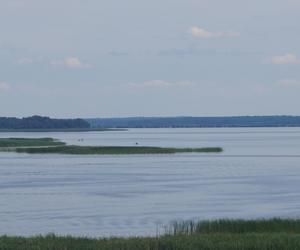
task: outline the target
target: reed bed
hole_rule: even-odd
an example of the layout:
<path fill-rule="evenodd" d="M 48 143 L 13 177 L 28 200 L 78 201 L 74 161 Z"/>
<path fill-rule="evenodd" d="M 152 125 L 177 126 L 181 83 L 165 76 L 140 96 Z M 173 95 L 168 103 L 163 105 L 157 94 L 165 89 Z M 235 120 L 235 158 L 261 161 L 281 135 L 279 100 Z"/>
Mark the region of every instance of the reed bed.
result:
<path fill-rule="evenodd" d="M 0 138 L 0 148 L 19 147 L 35 147 L 54 146 L 60 146 L 65 145 L 65 143 L 52 138 Z"/>
<path fill-rule="evenodd" d="M 252 220 L 233 220 L 225 219 L 221 220 L 205 221 L 196 222 L 194 221 L 190 221 L 174 222 L 166 229 L 166 233 L 170 235 L 182 235 L 205 234 L 210 234 L 223 233 L 232 234 L 255 233 L 300 233 L 300 219 L 286 219 L 274 218 L 268 220 L 264 219 Z"/>
<path fill-rule="evenodd" d="M 166 235 L 155 237 L 110 238 L 105 238 L 93 239 L 67 236 L 61 237 L 53 235 L 30 237 L 12 237 L 4 236 L 0 237 L 0 250 L 291 250 L 300 249 L 300 220 L 294 220 L 272 219 L 270 220 L 225 220 L 197 222 L 183 222 L 173 223 L 168 230 Z M 173 232 L 169 230 L 173 228 Z"/>
<path fill-rule="evenodd" d="M 16 152 L 20 153 L 37 154 L 70 154 L 81 155 L 96 154 L 101 155 L 107 154 L 111 155 L 132 154 L 164 154 L 187 153 L 217 153 L 222 152 L 222 148 L 172 148 L 150 147 L 129 147 L 123 146 L 125 147 L 113 146 L 102 146 L 98 147 L 90 146 L 74 146 L 69 146 L 45 147 L 37 148 L 39 147 L 29 148 L 17 148 Z"/>

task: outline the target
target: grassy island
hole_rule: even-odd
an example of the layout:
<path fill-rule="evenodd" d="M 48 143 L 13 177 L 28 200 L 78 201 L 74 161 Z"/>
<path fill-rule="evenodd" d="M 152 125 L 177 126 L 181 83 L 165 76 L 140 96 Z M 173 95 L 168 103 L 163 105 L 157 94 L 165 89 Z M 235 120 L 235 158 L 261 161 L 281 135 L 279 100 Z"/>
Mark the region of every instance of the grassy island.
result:
<path fill-rule="evenodd" d="M 160 147 L 127 146 L 85 146 L 67 145 L 63 142 L 52 138 L 0 138 L 0 151 L 10 151 L 19 153 L 38 154 L 62 154 L 85 155 L 114 155 L 137 154 L 164 154 L 187 153 L 219 153 L 223 151 L 223 149 L 218 147 L 196 148 L 182 148 Z"/>
<path fill-rule="evenodd" d="M 41 147 L 17 148 L 16 152 L 20 153 L 39 154 L 65 154 L 90 155 L 94 154 L 103 155 L 107 154 L 110 155 L 115 155 L 136 154 L 164 154 L 187 153 L 193 153 L 191 152 L 200 153 L 217 153 L 222 152 L 222 148 L 173 148 L 151 147 L 131 147 L 122 146 L 124 147 L 114 146 L 72 146 L 64 145 L 66 146 L 48 147 Z"/>
<path fill-rule="evenodd" d="M 63 250 L 61 249 L 84 250 L 86 249 L 93 250 L 155 250 L 249 250 L 257 249 L 262 250 L 289 250 L 300 249 L 300 220 L 269 219 L 271 220 L 255 220 L 251 221 L 241 220 L 230 220 L 210 221 L 195 223 L 197 222 L 188 222 L 176 223 L 169 228 L 165 235 L 154 237 L 111 238 L 101 238 L 97 239 L 87 238 L 78 238 L 69 236 L 63 237 L 59 237 L 54 235 L 30 237 L 31 238 L 17 237 L 10 237 L 6 236 L 0 237 L 0 249 L 11 250 L 21 249 L 24 250 Z"/>
<path fill-rule="evenodd" d="M 111 128 L 113 129 L 107 128 L 64 128 L 56 128 L 58 129 L 52 128 L 54 129 L 0 129 L 0 133 L 5 132 L 12 132 L 16 133 L 21 132 L 114 132 L 123 131 L 127 131 L 127 129 L 117 128 Z"/>
<path fill-rule="evenodd" d="M 65 143 L 51 138 L 0 138 L 0 148 L 21 147 L 40 147 L 49 146 L 47 147 L 54 146 L 60 146 L 65 145 Z"/>

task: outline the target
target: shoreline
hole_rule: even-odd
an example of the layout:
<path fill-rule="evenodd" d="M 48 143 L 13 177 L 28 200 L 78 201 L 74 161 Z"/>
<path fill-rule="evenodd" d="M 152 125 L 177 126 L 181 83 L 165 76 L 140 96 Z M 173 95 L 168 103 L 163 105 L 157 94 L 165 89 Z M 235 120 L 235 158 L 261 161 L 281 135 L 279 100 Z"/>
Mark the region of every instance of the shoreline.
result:
<path fill-rule="evenodd" d="M 187 153 L 219 153 L 223 152 L 223 149 L 218 147 L 206 148 L 173 148 L 151 147 L 136 147 L 130 146 L 126 147 L 126 146 L 121 147 L 115 146 L 117 147 L 111 146 L 95 146 L 97 147 L 89 146 L 80 146 L 67 145 L 63 146 L 39 147 L 28 147 L 16 148 L 11 151 L 19 153 L 36 154 L 53 154 L 76 155 L 129 155 L 152 154 L 164 154 Z"/>
<path fill-rule="evenodd" d="M 73 129 L 0 129 L 0 134 L 3 133 L 13 133 L 32 132 L 55 132 L 113 132 L 124 131 L 128 131 L 128 129 L 124 128 L 83 128 L 84 129 L 79 128 L 75 128 Z"/>
<path fill-rule="evenodd" d="M 33 250 L 37 249 L 42 250 L 59 250 L 63 249 L 82 250 L 88 249 L 93 250 L 114 250 L 118 249 L 123 250 L 149 250 L 147 249 L 160 250 L 172 249 L 181 250 L 198 250 L 202 249 L 217 250 L 224 250 L 257 249 L 266 250 L 299 249 L 300 243 L 300 219 L 286 219 L 272 218 L 274 219 L 246 220 L 226 220 L 204 221 L 197 222 L 189 221 L 175 222 L 165 229 L 165 233 L 157 236 L 131 237 L 88 237 L 59 236 L 54 234 L 40 235 L 28 237 L 12 236 L 0 236 L 0 249 L 11 250 L 19 249 L 28 250 Z"/>
<path fill-rule="evenodd" d="M 187 148 L 160 147 L 140 146 L 88 146 L 70 145 L 66 145 L 66 143 L 56 139 L 50 138 L 0 138 L 0 152 L 14 152 L 18 153 L 39 154 L 49 154 L 82 155 L 116 155 L 149 154 L 164 154 L 187 153 L 220 153 L 224 150 L 220 147 Z"/>

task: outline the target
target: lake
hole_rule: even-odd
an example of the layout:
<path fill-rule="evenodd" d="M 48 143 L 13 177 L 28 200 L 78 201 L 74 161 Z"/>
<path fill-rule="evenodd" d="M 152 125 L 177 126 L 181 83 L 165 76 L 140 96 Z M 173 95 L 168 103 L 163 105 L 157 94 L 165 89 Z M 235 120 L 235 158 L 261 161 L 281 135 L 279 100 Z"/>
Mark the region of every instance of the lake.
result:
<path fill-rule="evenodd" d="M 33 155 L 10 153 L 0 153 L 0 234 L 17 235 L 32 235 L 49 233 L 93 236 L 94 237 L 104 236 L 153 235 L 163 232 L 163 226 L 175 220 L 191 219 L 238 218 L 300 217 L 300 128 L 222 128 L 202 129 L 131 129 L 127 131 L 74 133 L 0 133 L 0 137 L 54 137 L 70 144 L 87 145 L 103 145 L 146 146 L 195 147 L 223 146 L 224 152 L 220 154 L 205 154 L 141 155 L 103 156 Z"/>

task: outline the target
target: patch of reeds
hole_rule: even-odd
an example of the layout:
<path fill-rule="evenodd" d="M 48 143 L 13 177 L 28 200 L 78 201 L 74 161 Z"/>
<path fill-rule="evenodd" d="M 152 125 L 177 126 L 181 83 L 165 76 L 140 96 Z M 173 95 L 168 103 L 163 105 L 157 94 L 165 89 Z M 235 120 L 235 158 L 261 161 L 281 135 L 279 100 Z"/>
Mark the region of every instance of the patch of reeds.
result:
<path fill-rule="evenodd" d="M 19 147 L 35 147 L 54 146 L 60 146 L 65 145 L 65 143 L 52 138 L 0 138 L 0 148 Z"/>
<path fill-rule="evenodd" d="M 86 155 L 91 154 L 89 155 L 96 154 L 103 155 L 107 154 L 110 155 L 133 154 L 163 154 L 186 153 L 193 153 L 191 152 L 200 153 L 217 153 L 222 152 L 222 148 L 173 148 L 151 147 L 136 147 L 128 146 L 130 147 L 123 146 L 125 147 L 113 146 L 71 146 L 73 145 L 67 146 L 48 147 L 44 147 L 38 148 L 39 147 L 29 148 L 17 148 L 16 152 L 20 153 L 37 154 L 67 154 Z"/>
<path fill-rule="evenodd" d="M 293 219 L 286 219 L 274 218 L 272 219 L 242 220 L 243 219 L 238 220 L 222 219 L 223 220 L 201 221 L 199 222 L 191 221 L 173 222 L 167 229 L 167 234 L 172 235 L 183 235 L 204 234 L 227 233 L 233 234 L 254 233 L 300 233 L 300 219 L 295 220 Z"/>
<path fill-rule="evenodd" d="M 166 235 L 155 237 L 110 238 L 103 238 L 95 239 L 79 237 L 70 237 L 72 236 L 61 237 L 53 235 L 30 237 L 12 237 L 4 236 L 0 237 L 0 250 L 88 250 L 186 250 L 284 250 L 293 250 L 300 249 L 300 220 L 282 219 L 272 219 L 268 220 L 225 220 L 194 222 L 189 221 L 173 223 L 168 230 Z"/>

